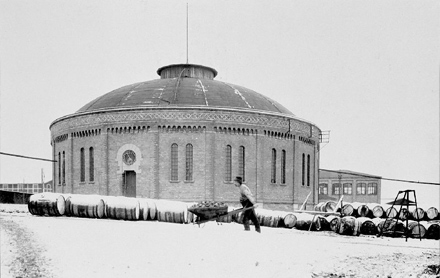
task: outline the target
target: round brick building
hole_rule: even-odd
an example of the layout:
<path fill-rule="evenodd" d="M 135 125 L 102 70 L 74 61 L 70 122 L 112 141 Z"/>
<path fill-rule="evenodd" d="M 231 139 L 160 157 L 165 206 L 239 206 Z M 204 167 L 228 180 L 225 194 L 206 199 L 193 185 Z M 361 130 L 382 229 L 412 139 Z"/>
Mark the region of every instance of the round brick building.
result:
<path fill-rule="evenodd" d="M 241 176 L 259 203 L 266 208 L 289 209 L 296 208 L 310 192 L 309 204 L 317 201 L 320 129 L 312 123 L 299 119 L 277 102 L 263 95 L 244 87 L 214 80 L 217 73 L 213 68 L 191 64 L 178 64 L 158 68 L 159 79 L 128 85 L 107 93 L 88 103 L 75 113 L 55 120 L 50 126 L 54 163 L 53 176 L 55 192 L 171 199 L 186 201 L 215 200 L 231 203 L 238 203 L 238 193 L 232 182 L 235 176 Z"/>

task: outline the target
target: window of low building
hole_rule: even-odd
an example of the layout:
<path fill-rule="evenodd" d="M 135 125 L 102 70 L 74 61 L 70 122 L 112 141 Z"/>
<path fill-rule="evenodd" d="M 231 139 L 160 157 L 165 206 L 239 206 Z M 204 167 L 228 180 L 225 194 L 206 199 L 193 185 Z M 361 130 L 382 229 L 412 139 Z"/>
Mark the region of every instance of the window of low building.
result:
<path fill-rule="evenodd" d="M 359 195 L 365 195 L 366 193 L 366 183 L 358 183 L 357 186 L 356 194 Z"/>
<path fill-rule="evenodd" d="M 322 184 L 319 184 L 318 190 L 318 194 L 323 195 L 328 195 L 328 184 L 324 183 L 320 183 Z"/>
<path fill-rule="evenodd" d="M 337 195 L 341 194 L 341 187 L 339 183 L 336 183 L 332 184 L 332 189 L 333 195 Z"/>
<path fill-rule="evenodd" d="M 344 183 L 343 186 L 343 194 L 346 195 L 352 195 L 352 184 L 350 183 Z"/>
<path fill-rule="evenodd" d="M 377 183 L 368 183 L 367 192 L 368 195 L 377 195 Z"/>
<path fill-rule="evenodd" d="M 227 145 L 225 151 L 225 181 L 227 182 L 231 182 L 232 180 L 232 147 L 229 145 Z"/>

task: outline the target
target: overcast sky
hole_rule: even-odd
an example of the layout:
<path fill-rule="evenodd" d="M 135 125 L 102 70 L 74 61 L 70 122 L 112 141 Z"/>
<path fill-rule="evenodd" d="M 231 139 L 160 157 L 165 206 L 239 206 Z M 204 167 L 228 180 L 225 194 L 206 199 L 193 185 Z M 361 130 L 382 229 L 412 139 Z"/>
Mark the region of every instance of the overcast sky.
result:
<path fill-rule="evenodd" d="M 439 182 L 439 135 L 440 1 L 331 1 L 327 0 L 283 1 L 82 1 L 0 0 L 0 150 L 4 152 L 51 159 L 49 124 L 58 118 L 73 113 L 90 101 L 114 89 L 130 84 L 159 78 L 155 70 L 165 65 L 186 62 L 186 3 L 189 3 L 189 62 L 214 67 L 219 73 L 215 79 L 249 88 L 278 101 L 300 118 L 313 122 L 323 130 L 330 130 L 330 143 L 321 145 L 321 169 L 343 169 L 398 179 Z M 39 182 L 42 167 L 47 181 L 51 179 L 52 172 L 51 163 L 4 156 L 0 156 L 0 183 Z M 394 198 L 398 189 L 416 189 L 418 201 L 439 206 L 439 187 L 382 181 L 384 198 Z"/>

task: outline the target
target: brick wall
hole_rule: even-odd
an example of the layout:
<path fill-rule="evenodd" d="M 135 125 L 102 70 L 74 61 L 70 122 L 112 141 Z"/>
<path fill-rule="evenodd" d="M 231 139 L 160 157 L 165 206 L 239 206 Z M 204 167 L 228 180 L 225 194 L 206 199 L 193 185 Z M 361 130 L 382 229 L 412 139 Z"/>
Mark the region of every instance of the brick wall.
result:
<path fill-rule="evenodd" d="M 319 163 L 315 145 L 298 140 L 301 132 L 284 133 L 287 131 L 268 126 L 264 127 L 254 124 L 187 121 L 183 119 L 153 122 L 135 121 L 112 124 L 105 123 L 84 129 L 84 126 L 76 127 L 67 122 L 72 119 L 66 119 L 67 123 L 63 123 L 67 130 L 57 127 L 52 133 L 53 138 L 67 131 L 70 137 L 61 142 L 53 142 L 54 155 L 63 150 L 66 152 L 66 186 L 58 186 L 58 166 L 54 172 L 55 188 L 57 192 L 89 194 L 122 195 L 123 173 L 125 168 L 121 170 L 121 149 L 132 146 L 139 150 L 136 156 L 139 164 L 136 170 L 136 193 L 138 197 L 177 199 L 185 201 L 218 200 L 233 204 L 239 199 L 238 192 L 232 182 L 225 181 L 225 149 L 227 144 L 232 147 L 232 179 L 238 175 L 238 151 L 240 146 L 245 146 L 245 182 L 259 203 L 266 208 L 288 210 L 298 207 L 312 190 L 316 192 L 309 198 L 309 204 L 317 203 L 317 171 Z M 185 181 L 185 148 L 187 144 L 193 144 L 193 181 Z M 170 172 L 171 156 L 171 146 L 174 143 L 178 145 L 178 181 L 171 181 Z M 310 156 L 310 185 L 302 185 L 302 153 Z M 89 182 L 89 147 L 94 147 L 95 157 L 95 181 Z M 80 148 L 85 148 L 85 182 L 80 182 Z M 271 164 L 273 147 L 277 151 L 276 170 L 276 183 L 271 183 Z M 286 151 L 286 182 L 281 184 L 281 158 L 283 149 Z M 93 133 L 89 132 L 90 129 L 100 131 Z M 317 143 L 317 137 L 311 137 Z"/>

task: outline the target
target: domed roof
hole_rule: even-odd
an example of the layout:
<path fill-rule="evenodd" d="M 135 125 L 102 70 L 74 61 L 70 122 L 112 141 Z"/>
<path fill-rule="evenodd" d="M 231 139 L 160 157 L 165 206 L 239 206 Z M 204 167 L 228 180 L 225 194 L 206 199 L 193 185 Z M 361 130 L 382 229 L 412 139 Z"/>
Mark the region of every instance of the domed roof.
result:
<path fill-rule="evenodd" d="M 188 64 L 180 64 L 166 66 L 158 69 L 158 73 L 162 78 L 133 84 L 119 88 L 101 96 L 90 102 L 77 111 L 77 113 L 100 111 L 109 109 L 128 108 L 171 107 L 198 107 L 221 108 L 229 108 L 249 110 L 257 110 L 267 112 L 273 112 L 293 115 L 290 111 L 275 101 L 254 91 L 241 86 L 231 84 L 219 81 L 213 80 L 217 73 L 214 69 L 200 65 Z"/>

